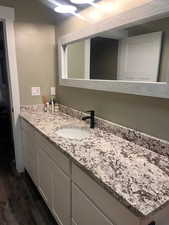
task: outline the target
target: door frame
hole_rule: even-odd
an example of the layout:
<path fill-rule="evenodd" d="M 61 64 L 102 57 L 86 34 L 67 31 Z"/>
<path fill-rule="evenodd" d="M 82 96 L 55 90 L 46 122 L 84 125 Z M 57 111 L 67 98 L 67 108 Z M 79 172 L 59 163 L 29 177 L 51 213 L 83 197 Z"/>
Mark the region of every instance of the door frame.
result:
<path fill-rule="evenodd" d="M 15 9 L 13 8 L 8 7 L 0 6 L 0 21 L 2 21 L 4 25 L 4 33 L 5 41 L 6 57 L 7 71 L 9 87 L 10 96 L 11 110 L 12 120 L 12 124 L 14 143 L 15 156 L 16 164 L 16 168 L 18 172 L 22 172 L 24 168 L 23 163 L 23 156 L 21 144 L 21 131 L 19 118 L 20 110 L 20 100 L 19 85 L 18 78 L 17 61 L 16 56 L 15 35 L 14 25 L 15 17 Z"/>

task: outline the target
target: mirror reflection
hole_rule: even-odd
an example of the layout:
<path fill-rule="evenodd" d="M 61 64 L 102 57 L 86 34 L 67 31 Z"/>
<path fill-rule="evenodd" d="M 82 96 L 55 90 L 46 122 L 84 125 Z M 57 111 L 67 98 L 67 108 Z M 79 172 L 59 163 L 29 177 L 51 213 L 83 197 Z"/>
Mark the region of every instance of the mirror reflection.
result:
<path fill-rule="evenodd" d="M 168 63 L 169 53 L 169 17 L 121 30 L 103 32 L 98 34 L 93 37 L 84 40 L 80 40 L 67 45 L 67 74 L 68 78 L 79 79 L 88 79 L 111 80 L 141 81 L 150 82 L 166 81 L 166 76 L 169 71 Z"/>

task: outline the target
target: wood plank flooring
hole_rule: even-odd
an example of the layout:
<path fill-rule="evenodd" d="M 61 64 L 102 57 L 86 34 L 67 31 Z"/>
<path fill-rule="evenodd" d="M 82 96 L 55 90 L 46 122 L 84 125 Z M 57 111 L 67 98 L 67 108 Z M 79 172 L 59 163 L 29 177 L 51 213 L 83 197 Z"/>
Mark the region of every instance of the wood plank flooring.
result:
<path fill-rule="evenodd" d="M 27 174 L 18 175 L 12 168 L 6 167 L 0 165 L 0 225 L 57 225 L 54 219 L 50 213 L 47 207 Z"/>

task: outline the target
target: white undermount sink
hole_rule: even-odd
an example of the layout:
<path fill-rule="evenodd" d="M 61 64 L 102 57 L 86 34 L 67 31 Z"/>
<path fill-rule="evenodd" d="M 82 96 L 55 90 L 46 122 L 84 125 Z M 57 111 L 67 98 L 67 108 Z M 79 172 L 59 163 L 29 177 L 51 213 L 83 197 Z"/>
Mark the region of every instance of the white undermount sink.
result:
<path fill-rule="evenodd" d="M 76 127 L 65 127 L 58 129 L 56 132 L 57 135 L 65 138 L 74 139 L 80 139 L 78 140 L 83 139 L 89 137 L 90 133 L 90 129 L 86 128 Z"/>

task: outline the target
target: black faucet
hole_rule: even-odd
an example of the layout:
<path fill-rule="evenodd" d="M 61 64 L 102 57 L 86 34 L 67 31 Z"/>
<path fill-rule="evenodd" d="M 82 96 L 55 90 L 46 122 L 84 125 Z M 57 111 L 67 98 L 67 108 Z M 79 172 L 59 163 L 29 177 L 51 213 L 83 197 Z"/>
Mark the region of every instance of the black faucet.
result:
<path fill-rule="evenodd" d="M 89 111 L 86 112 L 91 114 L 89 115 L 91 116 L 88 116 L 82 117 L 82 121 L 83 119 L 84 121 L 88 119 L 90 119 L 90 128 L 94 128 L 95 126 L 95 111 L 93 110 Z"/>

